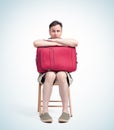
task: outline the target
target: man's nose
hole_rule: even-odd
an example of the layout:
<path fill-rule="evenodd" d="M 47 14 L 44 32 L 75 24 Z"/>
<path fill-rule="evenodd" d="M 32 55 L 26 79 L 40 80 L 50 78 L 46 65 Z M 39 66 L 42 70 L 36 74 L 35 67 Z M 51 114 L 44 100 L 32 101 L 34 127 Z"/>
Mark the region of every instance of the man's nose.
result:
<path fill-rule="evenodd" d="M 57 31 L 55 31 L 55 34 L 57 34 Z"/>

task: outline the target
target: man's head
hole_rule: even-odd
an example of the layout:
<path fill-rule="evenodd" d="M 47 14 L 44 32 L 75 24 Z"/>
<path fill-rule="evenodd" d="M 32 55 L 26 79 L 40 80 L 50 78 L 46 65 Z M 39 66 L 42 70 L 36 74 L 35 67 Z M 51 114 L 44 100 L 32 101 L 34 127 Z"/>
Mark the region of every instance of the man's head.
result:
<path fill-rule="evenodd" d="M 60 38 L 62 34 L 62 27 L 63 27 L 61 22 L 57 21 L 53 21 L 49 26 L 49 33 L 52 39 L 53 38 Z"/>

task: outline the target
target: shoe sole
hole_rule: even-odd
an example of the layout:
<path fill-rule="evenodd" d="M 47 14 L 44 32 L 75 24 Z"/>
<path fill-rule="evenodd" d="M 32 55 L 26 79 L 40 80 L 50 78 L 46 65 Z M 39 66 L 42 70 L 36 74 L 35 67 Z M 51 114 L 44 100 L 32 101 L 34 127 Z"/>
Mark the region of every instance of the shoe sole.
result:
<path fill-rule="evenodd" d="M 52 120 L 41 120 L 42 122 L 47 123 L 52 123 Z"/>
<path fill-rule="evenodd" d="M 67 123 L 69 121 L 67 120 L 59 119 L 58 122 L 61 123 Z"/>

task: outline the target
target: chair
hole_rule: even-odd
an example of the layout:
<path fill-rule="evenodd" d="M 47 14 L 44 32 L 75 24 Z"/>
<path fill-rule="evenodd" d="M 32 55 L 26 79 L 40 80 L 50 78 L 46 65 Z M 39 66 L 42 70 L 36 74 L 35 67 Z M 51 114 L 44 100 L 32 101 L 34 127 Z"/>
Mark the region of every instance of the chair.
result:
<path fill-rule="evenodd" d="M 41 113 L 41 108 L 43 107 L 42 104 L 42 95 L 41 94 L 42 90 L 42 86 L 44 86 L 39 83 L 38 86 L 38 112 Z M 68 91 L 69 97 L 69 104 L 68 108 L 69 106 L 70 115 L 72 118 L 72 107 L 71 103 L 70 90 L 70 86 Z M 48 105 L 48 107 L 62 107 L 62 105 L 54 104 L 52 105 Z M 59 102 L 63 102 L 60 100 L 51 100 L 48 102 L 54 102 L 52 103 L 56 102 L 55 103 Z M 59 84 L 54 84 L 54 86 L 57 86 Z"/>

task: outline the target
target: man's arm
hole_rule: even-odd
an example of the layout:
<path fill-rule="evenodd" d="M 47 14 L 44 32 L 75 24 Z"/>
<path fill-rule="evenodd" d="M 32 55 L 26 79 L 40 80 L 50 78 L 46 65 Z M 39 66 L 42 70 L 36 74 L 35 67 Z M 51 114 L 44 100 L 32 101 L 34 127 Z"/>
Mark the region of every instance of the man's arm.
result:
<path fill-rule="evenodd" d="M 45 40 L 37 40 L 33 42 L 34 47 L 38 48 L 36 47 L 47 46 L 53 46 L 58 45 L 56 46 L 60 46 L 62 45 L 58 43 L 53 41 Z"/>
<path fill-rule="evenodd" d="M 55 42 L 62 45 L 63 46 L 69 46 L 74 47 L 78 46 L 78 41 L 77 41 L 74 39 L 48 39 L 49 42 Z"/>

